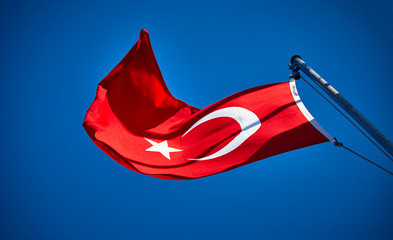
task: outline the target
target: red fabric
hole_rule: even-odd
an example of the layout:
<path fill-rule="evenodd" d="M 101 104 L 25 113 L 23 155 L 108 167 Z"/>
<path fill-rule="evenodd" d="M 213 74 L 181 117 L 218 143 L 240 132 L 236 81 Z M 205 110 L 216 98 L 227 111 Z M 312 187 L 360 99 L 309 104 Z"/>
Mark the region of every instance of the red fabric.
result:
<path fill-rule="evenodd" d="M 160 178 L 181 180 L 199 178 L 229 170 L 265 158 L 296 149 L 328 141 L 303 115 L 294 101 L 288 82 L 265 85 L 240 92 L 226 98 L 202 110 L 193 107 L 173 97 L 165 84 L 154 55 L 147 31 L 142 30 L 138 41 L 118 65 L 99 83 L 95 100 L 87 112 L 83 125 L 88 134 L 97 146 L 123 166 L 137 172 Z M 233 117 L 216 117 L 203 123 L 188 131 L 199 119 L 223 109 L 236 109 Z M 246 115 L 256 115 L 260 127 L 254 132 L 250 131 L 251 126 L 241 127 L 242 115 L 237 109 L 243 110 Z M 245 137 L 245 131 L 249 135 L 239 146 L 232 147 L 230 151 L 218 157 L 206 160 L 193 160 L 211 156 L 229 145 L 241 135 Z M 155 148 L 151 149 L 157 143 L 165 149 L 170 148 L 169 158 Z"/>

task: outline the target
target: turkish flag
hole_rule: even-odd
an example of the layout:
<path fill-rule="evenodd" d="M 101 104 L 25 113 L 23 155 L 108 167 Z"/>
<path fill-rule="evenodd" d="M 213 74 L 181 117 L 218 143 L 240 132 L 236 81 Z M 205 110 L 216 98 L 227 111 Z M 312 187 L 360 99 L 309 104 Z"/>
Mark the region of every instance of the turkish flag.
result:
<path fill-rule="evenodd" d="M 226 171 L 275 155 L 300 148 L 328 141 L 332 139 L 316 122 L 304 107 L 297 93 L 294 81 L 264 85 L 234 94 L 201 110 L 173 97 L 166 86 L 153 52 L 147 30 L 142 30 L 138 41 L 116 67 L 99 83 L 95 100 L 87 112 L 83 125 L 87 133 L 97 146 L 119 163 L 133 171 L 164 179 L 182 180 L 199 178 Z"/>

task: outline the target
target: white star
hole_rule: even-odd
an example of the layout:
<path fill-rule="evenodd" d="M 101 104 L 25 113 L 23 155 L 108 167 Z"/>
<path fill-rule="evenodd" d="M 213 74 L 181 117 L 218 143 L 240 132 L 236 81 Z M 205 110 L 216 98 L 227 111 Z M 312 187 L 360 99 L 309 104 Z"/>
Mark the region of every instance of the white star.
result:
<path fill-rule="evenodd" d="M 155 152 L 159 152 L 163 155 L 168 159 L 170 160 L 170 152 L 178 152 L 183 150 L 173 148 L 168 146 L 167 140 L 164 141 L 159 143 L 153 141 L 146 138 L 145 138 L 150 144 L 154 145 L 149 148 L 145 150 L 148 151 Z"/>

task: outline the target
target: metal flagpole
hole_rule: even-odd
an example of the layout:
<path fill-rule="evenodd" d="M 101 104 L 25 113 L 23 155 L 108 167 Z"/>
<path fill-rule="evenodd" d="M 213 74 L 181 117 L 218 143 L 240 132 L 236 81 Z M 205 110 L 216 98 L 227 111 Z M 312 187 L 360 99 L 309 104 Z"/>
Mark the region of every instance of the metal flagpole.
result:
<path fill-rule="evenodd" d="M 362 127 L 393 157 L 393 146 L 392 142 L 388 139 L 367 119 L 335 89 L 325 80 L 303 61 L 299 55 L 294 55 L 291 59 L 291 69 L 297 67 L 305 73 L 309 77 L 319 86 L 338 104 Z"/>

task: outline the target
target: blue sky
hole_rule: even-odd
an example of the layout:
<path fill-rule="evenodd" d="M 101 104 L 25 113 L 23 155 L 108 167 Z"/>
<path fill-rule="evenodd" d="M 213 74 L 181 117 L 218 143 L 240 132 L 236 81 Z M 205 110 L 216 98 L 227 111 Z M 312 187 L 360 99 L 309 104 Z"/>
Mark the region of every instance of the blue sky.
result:
<path fill-rule="evenodd" d="M 389 138 L 393 139 L 392 91 L 393 37 L 393 4 L 389 1 L 302 1 L 85 1 L 4 1 L 0 2 L 1 46 L 1 73 L 2 93 L 0 97 L 1 120 L 0 205 L 0 239 L 393 239 L 393 177 L 350 153 L 326 143 L 273 157 L 224 173 L 193 181 L 166 181 L 135 173 L 119 165 L 95 146 L 82 127 L 83 117 L 94 98 L 97 84 L 122 58 L 137 40 L 141 28 L 148 30 L 156 57 L 168 87 L 174 96 L 201 109 L 233 93 L 255 86 L 287 80 L 290 73 L 287 66 L 292 55 L 297 54 L 337 89 Z M 303 82 L 298 82 L 298 89 L 305 106 L 322 126 L 340 141 L 393 172 L 393 163 L 383 155 Z"/>

